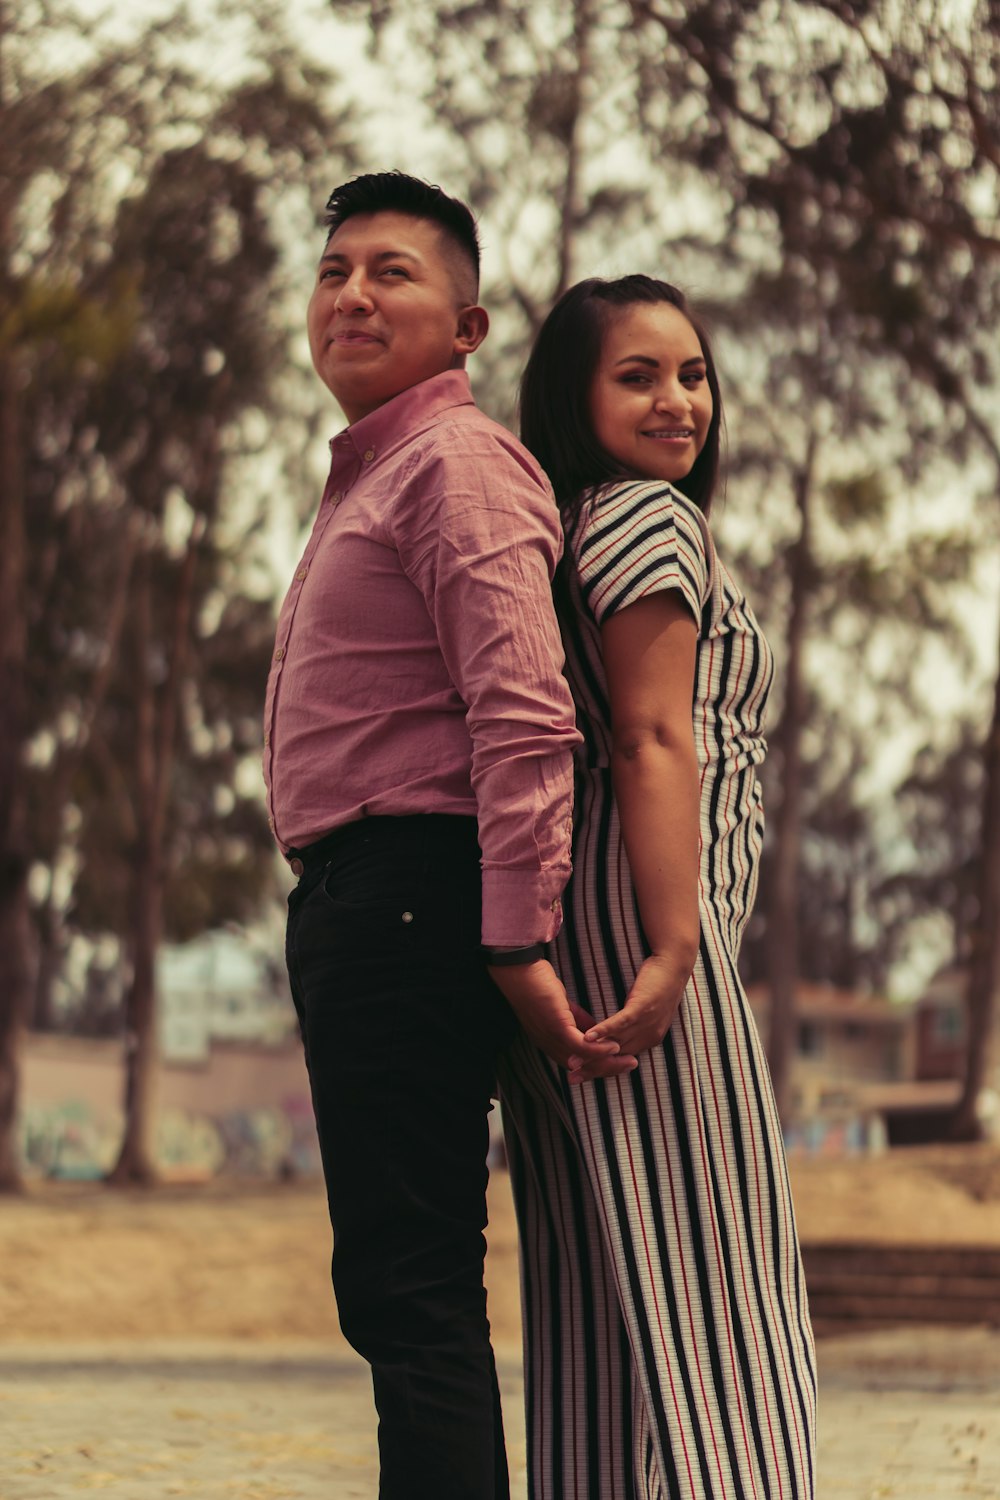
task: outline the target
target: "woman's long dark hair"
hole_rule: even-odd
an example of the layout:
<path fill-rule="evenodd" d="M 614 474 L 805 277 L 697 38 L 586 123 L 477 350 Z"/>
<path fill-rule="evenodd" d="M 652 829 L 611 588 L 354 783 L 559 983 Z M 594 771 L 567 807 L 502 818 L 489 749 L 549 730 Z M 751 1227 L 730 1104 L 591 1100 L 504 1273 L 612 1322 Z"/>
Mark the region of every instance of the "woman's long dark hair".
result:
<path fill-rule="evenodd" d="M 707 334 L 680 291 L 670 284 L 637 273 L 616 280 L 586 279 L 568 290 L 556 303 L 538 333 L 521 382 L 519 401 L 521 439 L 548 474 L 565 521 L 571 520 L 583 491 L 611 482 L 637 478 L 597 442 L 590 413 L 590 391 L 600 359 L 605 330 L 616 309 L 643 303 L 668 303 L 686 316 L 700 341 L 714 408 L 703 448 L 690 472 L 675 486 L 708 515 L 718 478 L 723 414 L 716 367 Z"/>

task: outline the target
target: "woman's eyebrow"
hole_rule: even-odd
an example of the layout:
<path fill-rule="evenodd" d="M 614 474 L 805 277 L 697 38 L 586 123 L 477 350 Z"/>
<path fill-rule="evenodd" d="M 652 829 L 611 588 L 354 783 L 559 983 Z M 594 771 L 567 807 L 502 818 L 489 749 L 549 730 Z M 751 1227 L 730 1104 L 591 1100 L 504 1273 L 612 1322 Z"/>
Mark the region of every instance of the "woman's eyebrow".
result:
<path fill-rule="evenodd" d="M 653 368 L 659 368 L 660 361 L 653 357 L 639 354 L 629 354 L 616 362 L 616 366 L 627 363 L 637 363 Z M 680 368 L 685 369 L 694 365 L 705 366 L 706 362 L 702 355 L 691 357 L 681 363 Z"/>

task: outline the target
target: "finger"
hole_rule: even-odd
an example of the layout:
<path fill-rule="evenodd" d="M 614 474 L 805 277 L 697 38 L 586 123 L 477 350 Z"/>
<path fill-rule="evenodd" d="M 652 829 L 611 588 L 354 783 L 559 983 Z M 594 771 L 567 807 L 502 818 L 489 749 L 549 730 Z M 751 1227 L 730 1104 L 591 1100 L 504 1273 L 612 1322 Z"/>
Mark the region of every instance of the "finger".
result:
<path fill-rule="evenodd" d="M 569 1007 L 575 1022 L 581 1032 L 585 1032 L 594 1026 L 595 1022 L 594 1015 L 573 1001 L 569 1001 Z"/>
<path fill-rule="evenodd" d="M 595 1023 L 593 1015 L 573 1002 L 569 1002 L 573 1018 L 581 1033 L 586 1033 L 593 1028 Z M 603 1045 L 613 1045 L 617 1051 L 618 1044 L 609 1038 L 604 1038 Z M 583 1038 L 591 1045 L 597 1045 L 601 1043 L 600 1037 L 593 1041 L 588 1037 Z"/>
<path fill-rule="evenodd" d="M 623 1010 L 615 1015 L 593 1025 L 584 1034 L 584 1040 L 589 1043 L 595 1043 L 607 1040 L 615 1040 L 620 1043 L 634 1027 L 634 1018 L 630 1016 Z"/>
<path fill-rule="evenodd" d="M 659 1044 L 663 1038 L 663 1033 L 657 1025 L 634 1020 L 630 1022 L 623 1021 L 616 1032 L 615 1039 L 619 1043 L 620 1055 L 625 1056 L 629 1055 L 634 1056 Z M 582 1049 L 574 1049 L 579 1051 L 581 1056 L 586 1056 Z"/>
<path fill-rule="evenodd" d="M 594 1041 L 587 1041 L 576 1029 L 565 1028 L 556 1036 L 550 1033 L 550 1043 L 560 1047 L 564 1058 L 577 1055 L 586 1060 L 598 1060 L 616 1056 L 621 1050 L 619 1042 L 613 1038 L 599 1038 Z"/>
<path fill-rule="evenodd" d="M 609 1059 L 602 1065 L 595 1064 L 582 1066 L 569 1072 L 568 1079 L 571 1084 L 577 1084 L 603 1078 L 625 1077 L 638 1067 L 638 1059 L 632 1056 Z"/>
<path fill-rule="evenodd" d="M 595 1051 L 577 1052 L 567 1060 L 567 1067 L 574 1069 L 604 1068 L 609 1064 L 634 1060 L 637 1054 L 637 1049 L 631 1047 L 616 1054 L 600 1053 Z"/>

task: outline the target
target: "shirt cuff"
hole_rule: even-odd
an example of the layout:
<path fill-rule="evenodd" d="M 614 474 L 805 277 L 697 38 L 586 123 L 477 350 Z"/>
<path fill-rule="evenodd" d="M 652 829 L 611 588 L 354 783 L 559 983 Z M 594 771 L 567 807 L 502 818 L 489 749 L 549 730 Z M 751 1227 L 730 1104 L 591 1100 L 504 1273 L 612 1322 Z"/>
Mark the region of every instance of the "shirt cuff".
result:
<path fill-rule="evenodd" d="M 483 906 L 482 943 L 490 947 L 520 947 L 535 943 L 552 941 L 562 925 L 561 895 L 569 875 L 568 869 L 551 870 L 541 874 L 535 871 L 484 868 L 482 884 Z"/>

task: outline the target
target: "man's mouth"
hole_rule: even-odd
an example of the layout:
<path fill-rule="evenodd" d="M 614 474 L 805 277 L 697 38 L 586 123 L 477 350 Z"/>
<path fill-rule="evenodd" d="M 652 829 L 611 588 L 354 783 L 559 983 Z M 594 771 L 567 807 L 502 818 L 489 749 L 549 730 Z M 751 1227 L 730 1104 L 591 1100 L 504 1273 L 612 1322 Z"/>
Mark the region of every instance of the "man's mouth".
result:
<path fill-rule="evenodd" d="M 331 340 L 332 344 L 345 345 L 375 343 L 381 342 L 377 335 L 367 331 L 352 329 L 334 331 Z"/>

